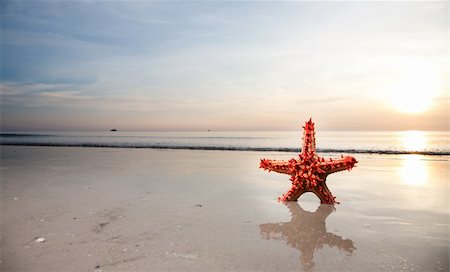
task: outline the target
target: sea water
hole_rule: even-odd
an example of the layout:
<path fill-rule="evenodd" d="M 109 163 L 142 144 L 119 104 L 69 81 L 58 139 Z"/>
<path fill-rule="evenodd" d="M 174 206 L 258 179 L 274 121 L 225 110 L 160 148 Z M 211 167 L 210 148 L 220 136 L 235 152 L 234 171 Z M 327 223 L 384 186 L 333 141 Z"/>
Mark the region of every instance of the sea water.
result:
<path fill-rule="evenodd" d="M 0 136 L 0 145 L 27 145 L 60 146 L 105 147 L 128 148 L 192 149 L 209 150 L 273 151 L 284 152 L 297 152 L 301 149 L 302 131 L 148 131 L 144 132 L 128 131 L 103 131 L 99 132 L 85 131 L 57 131 L 27 132 L 1 131 Z M 450 149 L 449 145 L 450 135 L 449 131 L 316 131 L 316 144 L 318 152 L 335 153 L 365 153 L 388 154 L 450 155 Z"/>

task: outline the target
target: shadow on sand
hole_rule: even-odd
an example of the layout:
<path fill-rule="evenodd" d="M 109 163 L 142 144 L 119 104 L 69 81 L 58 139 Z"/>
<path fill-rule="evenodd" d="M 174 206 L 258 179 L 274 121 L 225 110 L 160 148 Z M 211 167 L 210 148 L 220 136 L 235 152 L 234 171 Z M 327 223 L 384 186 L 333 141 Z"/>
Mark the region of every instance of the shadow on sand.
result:
<path fill-rule="evenodd" d="M 314 266 L 314 252 L 326 245 L 330 247 L 335 247 L 350 254 L 356 249 L 352 240 L 343 238 L 332 233 L 326 232 L 326 218 L 335 210 L 334 205 L 321 204 L 315 212 L 306 211 L 296 202 L 288 202 L 285 204 L 288 208 L 292 218 L 290 222 L 278 223 L 268 223 L 260 225 L 260 230 L 261 236 L 265 239 L 270 239 L 285 240 L 288 245 L 301 251 L 300 261 L 305 271 L 311 271 Z"/>

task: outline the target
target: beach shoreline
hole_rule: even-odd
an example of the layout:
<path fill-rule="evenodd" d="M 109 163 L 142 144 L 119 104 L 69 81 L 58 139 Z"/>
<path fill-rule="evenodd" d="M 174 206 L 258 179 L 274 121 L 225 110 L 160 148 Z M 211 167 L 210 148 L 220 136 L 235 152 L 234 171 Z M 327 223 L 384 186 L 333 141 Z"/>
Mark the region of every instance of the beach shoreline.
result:
<path fill-rule="evenodd" d="M 320 206 L 314 195 L 306 194 L 295 204 L 284 205 L 277 202 L 277 197 L 290 188 L 289 176 L 265 172 L 258 168 L 260 158 L 289 159 L 296 153 L 241 151 L 161 150 L 150 149 L 7 146 L 1 145 L 1 271 L 124 271 L 290 271 L 294 270 L 335 271 L 437 271 L 449 269 L 448 156 L 354 154 L 359 163 L 353 171 L 333 174 L 327 179 L 328 186 L 341 204 L 334 207 Z M 37 243 L 35 238 L 45 238 L 44 242 Z M 318 237 L 308 242 L 304 237 Z M 308 252 L 301 248 L 315 248 Z M 319 154 L 325 156 L 336 154 Z"/>

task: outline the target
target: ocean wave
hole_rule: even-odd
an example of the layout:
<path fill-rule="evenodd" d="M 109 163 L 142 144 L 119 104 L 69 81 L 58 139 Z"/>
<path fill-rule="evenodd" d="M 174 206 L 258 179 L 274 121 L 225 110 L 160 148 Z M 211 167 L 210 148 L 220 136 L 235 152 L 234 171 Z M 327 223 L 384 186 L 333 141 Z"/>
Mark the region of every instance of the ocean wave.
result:
<path fill-rule="evenodd" d="M 39 134 L 30 134 L 12 133 L 0 133 L 0 137 L 3 138 L 26 138 L 43 137 L 52 137 L 55 135 Z"/>
<path fill-rule="evenodd" d="M 269 147 L 231 146 L 209 146 L 187 145 L 165 145 L 141 143 L 66 143 L 55 143 L 39 142 L 35 143 L 29 142 L 2 142 L 0 145 L 27 146 L 39 146 L 72 147 L 84 147 L 107 148 L 120 148 L 165 149 L 172 149 L 196 150 L 219 151 L 248 151 L 271 152 L 283 152 L 296 153 L 301 150 L 297 148 Z M 419 155 L 431 155 L 435 156 L 450 155 L 450 151 L 419 151 L 397 150 L 369 149 L 348 149 L 318 148 L 316 152 L 323 153 L 337 153 L 360 154 L 374 154 L 397 155 L 406 155 L 410 154 Z"/>

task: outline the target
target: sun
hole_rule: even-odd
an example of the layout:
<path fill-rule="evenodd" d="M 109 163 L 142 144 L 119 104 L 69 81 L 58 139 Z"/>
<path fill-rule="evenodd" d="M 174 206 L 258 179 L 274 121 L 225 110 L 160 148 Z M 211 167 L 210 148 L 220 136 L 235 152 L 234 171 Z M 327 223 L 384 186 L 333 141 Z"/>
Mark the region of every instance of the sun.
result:
<path fill-rule="evenodd" d="M 412 114 L 416 114 L 424 112 L 428 110 L 432 107 L 434 97 L 438 88 L 438 80 L 434 71 L 429 65 L 420 64 L 416 64 L 404 70 L 402 74 L 397 81 L 388 87 L 386 94 L 388 102 L 393 108 L 400 112 Z"/>

